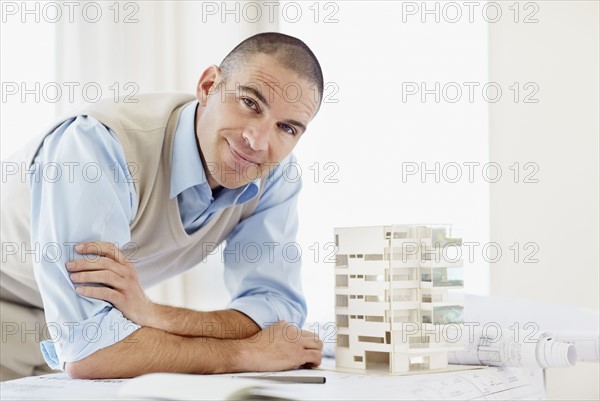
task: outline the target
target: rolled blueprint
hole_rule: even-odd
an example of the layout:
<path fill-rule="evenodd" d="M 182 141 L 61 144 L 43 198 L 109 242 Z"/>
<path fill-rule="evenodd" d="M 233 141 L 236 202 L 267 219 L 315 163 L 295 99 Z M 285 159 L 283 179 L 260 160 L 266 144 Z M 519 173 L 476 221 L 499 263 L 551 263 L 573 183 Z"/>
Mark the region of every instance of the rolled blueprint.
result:
<path fill-rule="evenodd" d="M 549 332 L 539 332 L 533 335 L 518 339 L 512 330 L 505 330 L 492 336 L 484 334 L 480 329 L 462 339 L 465 344 L 465 350 L 449 352 L 448 357 L 448 362 L 454 364 L 480 365 L 535 368 L 566 367 L 573 366 L 577 360 L 577 351 L 575 345 L 563 339 L 558 340 Z"/>
<path fill-rule="evenodd" d="M 573 344 L 577 351 L 577 360 L 584 362 L 600 362 L 600 333 L 596 332 L 561 331 L 553 331 L 553 336 L 554 340 L 567 343 Z"/>

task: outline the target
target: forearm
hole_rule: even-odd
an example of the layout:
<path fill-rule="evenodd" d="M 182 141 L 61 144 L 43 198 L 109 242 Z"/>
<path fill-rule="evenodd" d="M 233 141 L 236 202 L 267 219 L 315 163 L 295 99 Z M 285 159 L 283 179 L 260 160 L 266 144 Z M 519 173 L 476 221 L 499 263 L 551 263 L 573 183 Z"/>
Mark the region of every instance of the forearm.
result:
<path fill-rule="evenodd" d="M 116 378 L 134 377 L 143 374 L 157 372 L 190 373 L 199 374 L 237 372 L 244 371 L 247 367 L 243 365 L 247 359 L 244 356 L 249 345 L 240 341 L 205 338 L 193 338 L 179 336 L 149 327 L 143 327 L 127 338 L 106 348 L 97 351 L 91 355 L 79 361 L 66 364 L 66 371 L 72 378 L 85 379 Z"/>
<path fill-rule="evenodd" d="M 161 372 L 204 374 L 256 371 L 273 371 L 293 369 L 302 366 L 318 366 L 321 362 L 321 351 L 324 344 L 311 332 L 301 330 L 283 320 L 262 330 L 248 339 L 240 340 L 217 339 L 202 337 L 182 337 L 156 329 L 143 327 L 121 341 L 98 351 L 79 361 L 66 364 L 66 371 L 72 378 L 83 379 L 118 378 L 132 377 L 148 373 Z"/>
<path fill-rule="evenodd" d="M 260 331 L 260 327 L 250 318 L 241 312 L 232 309 L 206 312 L 155 304 L 153 312 L 144 325 L 158 329 L 181 336 L 194 337 L 206 337 L 220 339 L 238 339 L 247 338 L 255 334 Z"/>

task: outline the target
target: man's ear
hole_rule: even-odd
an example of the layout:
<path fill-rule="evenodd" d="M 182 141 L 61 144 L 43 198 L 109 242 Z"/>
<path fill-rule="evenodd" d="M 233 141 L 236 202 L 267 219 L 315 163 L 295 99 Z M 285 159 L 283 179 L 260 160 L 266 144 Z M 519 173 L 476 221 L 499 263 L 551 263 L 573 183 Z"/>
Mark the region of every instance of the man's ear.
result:
<path fill-rule="evenodd" d="M 202 106 L 205 106 L 209 95 L 213 94 L 220 80 L 221 75 L 220 68 L 215 65 L 210 65 L 202 74 L 200 78 L 197 86 L 196 93 L 197 99 Z"/>

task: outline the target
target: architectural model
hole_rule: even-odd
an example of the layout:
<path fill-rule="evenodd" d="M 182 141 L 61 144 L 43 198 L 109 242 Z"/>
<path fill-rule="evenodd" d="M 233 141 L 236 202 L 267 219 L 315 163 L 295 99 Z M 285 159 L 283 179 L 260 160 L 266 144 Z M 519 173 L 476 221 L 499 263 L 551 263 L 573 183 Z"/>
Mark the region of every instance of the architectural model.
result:
<path fill-rule="evenodd" d="M 461 297 L 463 288 L 461 251 L 462 239 L 450 237 L 450 226 L 400 225 L 339 228 L 334 229 L 337 252 L 335 271 L 336 279 L 335 302 L 336 320 L 339 330 L 337 335 L 336 356 L 336 367 L 360 369 L 388 369 L 392 373 L 408 373 L 414 371 L 446 369 L 448 364 L 448 352 L 461 350 L 462 346 L 451 337 L 449 328 L 461 330 L 463 321 L 463 303 Z"/>

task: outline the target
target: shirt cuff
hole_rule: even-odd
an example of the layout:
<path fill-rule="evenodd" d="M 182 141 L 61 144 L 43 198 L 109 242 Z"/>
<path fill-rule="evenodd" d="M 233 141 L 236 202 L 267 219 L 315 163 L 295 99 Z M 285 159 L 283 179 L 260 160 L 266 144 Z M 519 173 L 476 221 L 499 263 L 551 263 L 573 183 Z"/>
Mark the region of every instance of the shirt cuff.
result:
<path fill-rule="evenodd" d="M 306 317 L 306 313 L 302 313 L 290 307 L 283 306 L 281 300 L 276 297 L 260 295 L 261 296 L 250 296 L 238 298 L 230 302 L 227 308 L 237 310 L 245 314 L 253 320 L 258 325 L 263 329 L 281 320 L 289 322 L 302 327 Z M 306 310 L 304 304 L 302 304 L 303 311 Z"/>
<path fill-rule="evenodd" d="M 82 322 L 50 322 L 46 324 L 52 340 L 47 340 L 40 343 L 42 354 L 49 368 L 63 370 L 66 362 L 74 362 L 82 359 L 101 349 L 123 340 L 141 327 L 127 319 L 123 315 L 118 309 L 106 307 L 104 311 Z"/>

